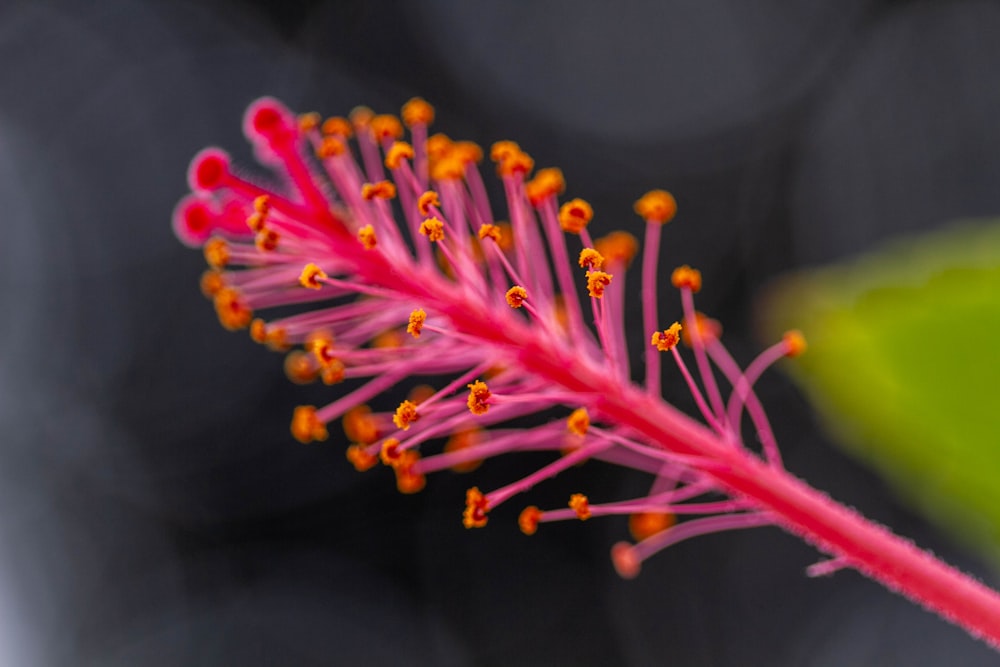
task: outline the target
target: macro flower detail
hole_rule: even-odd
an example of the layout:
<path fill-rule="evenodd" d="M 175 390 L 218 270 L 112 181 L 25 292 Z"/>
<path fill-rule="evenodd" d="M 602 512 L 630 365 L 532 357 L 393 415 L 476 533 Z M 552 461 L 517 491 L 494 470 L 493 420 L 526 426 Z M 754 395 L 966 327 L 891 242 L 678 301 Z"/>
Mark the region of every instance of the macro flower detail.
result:
<path fill-rule="evenodd" d="M 328 425 L 340 419 L 347 439 L 346 458 L 360 472 L 385 462 L 403 493 L 419 492 L 430 474 L 445 469 L 468 471 L 489 458 L 524 451 L 549 451 L 550 462 L 496 490 L 468 489 L 462 520 L 466 528 L 482 528 L 508 501 L 583 461 L 592 459 L 633 469 L 650 477 L 649 492 L 634 498 L 598 498 L 574 493 L 567 506 L 546 510 L 530 505 L 516 519 L 523 534 L 533 534 L 546 522 L 620 516 L 634 538 L 611 546 L 611 563 L 623 577 L 637 577 L 646 558 L 683 540 L 720 531 L 777 526 L 802 537 L 829 556 L 812 573 L 852 567 L 996 643 L 1000 641 L 1000 600 L 995 593 L 814 490 L 785 470 L 769 421 L 753 387 L 763 372 L 778 360 L 806 351 L 803 334 L 791 331 L 742 369 L 723 344 L 719 325 L 695 310 L 693 295 L 703 289 L 701 272 L 683 265 L 671 274 L 684 318 L 662 330 L 658 309 L 660 232 L 678 213 L 675 198 L 661 189 L 645 194 L 634 206 L 646 225 L 643 242 L 622 231 L 591 239 L 594 208 L 581 197 L 559 202 L 568 185 L 559 169 L 542 169 L 531 179 L 535 161 L 513 141 L 496 142 L 489 151 L 504 193 L 504 215 L 496 215 L 480 170 L 484 151 L 475 144 L 428 133 L 434 107 L 417 98 L 404 105 L 401 119 L 359 107 L 346 119 L 297 116 L 276 100 L 264 97 L 248 107 L 243 127 L 259 161 L 278 176 L 281 186 L 268 187 L 234 169 L 226 152 L 211 147 L 196 154 L 187 176 L 192 192 L 174 209 L 173 229 L 185 244 L 202 247 L 210 267 L 200 282 L 225 329 L 250 328 L 251 339 L 287 353 L 284 372 L 296 383 L 354 381 L 353 388 L 324 405 L 296 407 L 289 429 L 302 442 L 331 441 Z M 627 270 L 640 253 L 643 369 L 631 368 L 625 304 Z M 440 377 L 438 388 L 416 390 L 392 412 L 372 411 L 366 403 L 415 377 Z M 663 380 L 687 387 L 699 411 L 698 419 L 682 413 L 662 399 Z M 524 416 L 533 416 L 536 426 L 494 428 Z"/>

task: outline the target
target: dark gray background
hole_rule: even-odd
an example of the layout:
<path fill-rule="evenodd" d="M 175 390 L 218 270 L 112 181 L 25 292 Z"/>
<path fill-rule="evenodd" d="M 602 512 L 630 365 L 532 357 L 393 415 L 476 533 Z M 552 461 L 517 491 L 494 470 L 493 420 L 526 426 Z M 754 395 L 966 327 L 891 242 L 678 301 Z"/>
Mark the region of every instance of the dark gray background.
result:
<path fill-rule="evenodd" d="M 802 575 L 816 553 L 775 529 L 706 537 L 672 549 L 649 562 L 638 581 L 622 582 L 611 572 L 607 549 L 626 532 L 613 520 L 547 526 L 530 540 L 515 529 L 517 502 L 498 512 L 486 531 L 466 532 L 459 521 L 465 487 L 508 482 L 539 460 L 499 460 L 469 477 L 439 474 L 418 497 L 400 497 L 383 469 L 361 476 L 348 466 L 338 442 L 303 448 L 286 429 L 292 406 L 331 395 L 287 384 L 276 356 L 220 328 L 196 287 L 203 260 L 172 238 L 168 216 L 185 189 L 186 162 L 203 145 L 219 144 L 249 162 L 239 123 L 246 104 L 261 94 L 277 95 L 297 110 L 341 114 L 360 102 L 390 112 L 415 93 L 438 105 L 438 130 L 485 143 L 512 137 L 544 165 L 563 166 L 571 190 L 595 204 L 597 232 L 636 227 L 631 202 L 650 186 L 674 190 L 682 211 L 664 238 L 664 266 L 691 262 L 706 274 L 701 306 L 725 320 L 727 340 L 744 363 L 762 345 L 751 336 L 754 296 L 778 273 L 860 252 L 891 236 L 1000 211 L 1000 5 L 983 1 L 920 2 L 847 0 L 587 3 L 575 2 L 125 2 L 7 2 L 0 3 L 0 619 L 0 663 L 12 665 L 988 665 L 998 657 L 957 630 L 849 572 L 813 582 Z M 800 396 L 776 373 L 761 388 L 791 471 L 985 578 L 985 567 L 896 504 L 879 481 L 831 449 Z M 533 492 L 530 503 L 560 505 L 571 490 L 607 497 L 639 491 L 647 480 L 591 463 Z M 667 385 L 668 398 L 690 408 L 679 386 Z M 665 294 L 661 313 L 677 313 L 673 294 Z"/>

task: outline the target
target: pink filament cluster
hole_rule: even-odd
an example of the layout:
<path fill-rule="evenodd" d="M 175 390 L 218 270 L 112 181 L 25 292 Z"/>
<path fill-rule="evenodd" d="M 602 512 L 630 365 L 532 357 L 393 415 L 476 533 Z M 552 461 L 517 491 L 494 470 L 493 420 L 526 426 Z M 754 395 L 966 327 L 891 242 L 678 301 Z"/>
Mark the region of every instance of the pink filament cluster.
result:
<path fill-rule="evenodd" d="M 676 346 L 677 326 L 647 346 L 644 385 L 633 385 L 624 321 L 625 273 L 636 244 L 621 233 L 595 242 L 586 229 L 593 212 L 583 199 L 558 203 L 565 185 L 558 170 L 543 170 L 529 180 L 534 161 L 515 144 L 501 141 L 491 151 L 505 195 L 509 225 L 498 223 L 477 163 L 483 155 L 476 145 L 427 134 L 432 109 L 417 99 L 403 109 L 411 140 L 404 143 L 402 124 L 392 116 L 375 116 L 366 110 L 322 123 L 313 115 L 297 117 L 277 101 L 264 98 L 250 105 L 243 127 L 259 161 L 274 172 L 269 184 L 238 174 L 223 151 L 211 147 L 196 155 L 188 174 L 192 192 L 176 208 L 173 228 L 184 243 L 204 246 L 213 270 L 202 283 L 227 328 L 249 327 L 254 338 L 277 349 L 306 348 L 289 356 L 292 379 L 335 382 L 360 378 L 368 381 L 326 405 L 299 407 L 291 430 L 302 442 L 327 439 L 327 424 L 345 416 L 345 431 L 354 438 L 347 455 L 360 470 L 381 461 L 395 470 L 400 491 L 422 489 L 426 474 L 447 468 L 460 469 L 497 455 L 530 450 L 552 450 L 553 462 L 500 489 L 468 492 L 465 526 L 483 526 L 490 512 L 514 496 L 586 459 L 598 459 L 651 474 L 650 491 L 643 497 L 596 503 L 577 493 L 566 508 L 522 513 L 521 528 L 530 535 L 541 522 L 612 515 L 669 515 L 661 529 L 636 533 L 637 544 L 619 543 L 611 551 L 620 574 L 635 577 L 643 560 L 670 544 L 705 533 L 775 523 L 770 513 L 750 496 L 733 497 L 717 476 L 719 462 L 712 453 L 655 440 L 607 409 L 609 394 L 624 402 L 633 392 L 662 404 L 660 354 L 669 353 L 678 370 L 671 381 L 686 382 L 714 438 L 713 449 L 747 451 L 740 433 L 745 409 L 760 440 L 765 465 L 780 470 L 781 461 L 768 421 L 751 387 L 762 371 L 778 358 L 801 349 L 801 340 L 790 336 L 767 350 L 743 372 L 722 345 L 717 325 L 694 310 L 693 293 L 700 288 L 700 274 L 685 266 L 673 273 L 684 311 L 683 331 L 695 359 L 692 373 Z M 673 198 L 658 190 L 636 204 L 646 221 L 641 293 L 645 331 L 657 332 L 657 269 L 661 229 L 673 216 Z M 394 412 L 371 413 L 364 403 L 413 376 L 443 376 L 442 388 L 415 393 Z M 530 429 L 502 427 L 513 418 L 561 409 L 567 414 Z M 293 305 L 295 312 L 267 321 L 251 318 L 262 310 Z M 672 409 L 665 413 L 679 431 L 702 427 Z M 732 387 L 727 399 L 715 377 L 718 369 Z M 697 516 L 673 525 L 674 515 Z"/>

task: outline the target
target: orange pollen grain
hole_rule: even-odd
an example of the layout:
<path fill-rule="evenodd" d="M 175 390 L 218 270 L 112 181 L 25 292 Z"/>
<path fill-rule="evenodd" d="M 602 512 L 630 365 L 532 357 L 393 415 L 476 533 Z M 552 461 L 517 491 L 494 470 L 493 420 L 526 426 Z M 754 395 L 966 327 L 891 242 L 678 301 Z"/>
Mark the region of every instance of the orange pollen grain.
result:
<path fill-rule="evenodd" d="M 310 356 L 302 351 L 297 350 L 291 352 L 286 356 L 284 364 L 284 370 L 287 377 L 295 384 L 307 384 L 316 380 L 318 373 L 318 366 L 312 362 Z"/>
<path fill-rule="evenodd" d="M 482 240 L 488 237 L 498 244 L 501 244 L 502 236 L 500 229 L 497 225 L 490 223 L 483 223 L 478 230 L 478 237 Z"/>
<path fill-rule="evenodd" d="M 270 210 L 270 195 L 264 194 L 256 197 L 253 202 L 253 207 L 256 212 L 262 215 L 266 215 Z"/>
<path fill-rule="evenodd" d="M 353 128 L 350 122 L 346 119 L 342 117 L 330 117 L 324 121 L 321 127 L 321 134 L 329 136 L 339 136 L 345 138 L 350 138 L 353 134 Z"/>
<path fill-rule="evenodd" d="M 669 192 L 657 189 L 648 192 L 635 202 L 634 209 L 636 213 L 648 221 L 663 224 L 673 219 L 677 210 L 677 205 L 675 199 Z"/>
<path fill-rule="evenodd" d="M 373 133 L 378 141 L 386 139 L 400 139 L 404 133 L 402 125 L 397 117 L 390 114 L 380 114 L 371 119 L 370 126 Z"/>
<path fill-rule="evenodd" d="M 546 168 L 538 171 L 533 179 L 529 181 L 525 184 L 525 193 L 531 204 L 536 207 L 549 197 L 558 195 L 565 191 L 565 180 L 561 171 L 557 168 Z"/>
<path fill-rule="evenodd" d="M 466 505 L 463 515 L 463 524 L 467 529 L 484 527 L 488 521 L 487 514 L 489 510 L 489 503 L 485 496 L 481 493 L 477 487 L 473 487 L 467 490 L 466 499 Z"/>
<path fill-rule="evenodd" d="M 255 238 L 255 244 L 258 250 L 262 252 L 272 252 L 277 249 L 280 239 L 280 235 L 273 229 L 265 228 L 258 232 Z"/>
<path fill-rule="evenodd" d="M 448 153 L 432 163 L 431 170 L 431 176 L 435 181 L 450 180 L 459 180 L 465 177 L 465 173 L 466 163 L 457 156 Z"/>
<path fill-rule="evenodd" d="M 454 158 L 461 162 L 464 166 L 475 163 L 481 162 L 483 158 L 483 152 L 481 147 L 474 142 L 468 141 L 460 141 L 452 144 L 451 148 L 449 152 L 449 156 Z"/>
<path fill-rule="evenodd" d="M 568 504 L 570 508 L 574 510 L 580 520 L 588 520 L 591 516 L 588 499 L 584 494 L 576 493 L 571 496 Z"/>
<path fill-rule="evenodd" d="M 581 407 L 573 411 L 567 419 L 567 428 L 569 432 L 581 436 L 586 435 L 590 425 L 590 421 L 589 414 L 586 408 Z"/>
<path fill-rule="evenodd" d="M 380 435 L 377 423 L 368 405 L 362 404 L 348 410 L 342 419 L 342 425 L 345 435 L 350 441 L 368 445 L 375 443 Z"/>
<path fill-rule="evenodd" d="M 253 341 L 262 344 L 266 342 L 267 338 L 267 334 L 266 323 L 261 319 L 257 318 L 252 320 L 249 329 L 250 336 Z"/>
<path fill-rule="evenodd" d="M 411 312 L 406 331 L 415 338 L 419 338 L 425 321 L 427 316 L 426 312 L 422 308 L 417 308 Z"/>
<path fill-rule="evenodd" d="M 670 351 L 677 345 L 680 340 L 680 335 L 682 328 L 681 323 L 675 322 L 667 329 L 662 331 L 653 332 L 651 339 L 651 345 L 655 346 L 659 351 L 664 352 Z"/>
<path fill-rule="evenodd" d="M 323 138 L 316 150 L 316 157 L 320 159 L 328 159 L 341 155 L 346 152 L 346 147 L 339 135 L 331 135 Z"/>
<path fill-rule="evenodd" d="M 395 467 L 402 462 L 402 456 L 403 452 L 398 448 L 400 441 L 394 438 L 387 438 L 382 444 L 380 451 L 379 458 L 384 465 Z"/>
<path fill-rule="evenodd" d="M 442 221 L 435 217 L 430 217 L 422 222 L 419 229 L 420 233 L 428 238 L 432 242 L 437 242 L 444 239 L 444 226 Z"/>
<path fill-rule="evenodd" d="M 498 164 L 497 171 L 500 176 L 508 176 L 516 174 L 526 175 L 534 168 L 534 160 L 525 152 L 519 150 L 509 154 Z"/>
<path fill-rule="evenodd" d="M 246 223 L 249 229 L 254 232 L 258 233 L 264 230 L 267 220 L 267 214 L 255 211 L 247 218 Z"/>
<path fill-rule="evenodd" d="M 221 269 L 228 265 L 230 258 L 228 243 L 223 239 L 215 237 L 210 239 L 204 244 L 203 251 L 206 262 L 214 269 Z"/>
<path fill-rule="evenodd" d="M 613 277 L 612 275 L 602 271 L 590 271 L 587 277 L 587 285 L 589 296 L 596 298 L 602 298 L 606 289 L 610 284 Z"/>
<path fill-rule="evenodd" d="M 510 307 L 516 309 L 522 307 L 528 296 L 526 290 L 521 286 L 516 285 L 507 290 L 505 297 L 507 302 Z"/>
<path fill-rule="evenodd" d="M 795 357 L 804 353 L 807 348 L 807 343 L 803 334 L 797 330 L 793 330 L 786 332 L 783 336 L 783 341 L 786 347 L 786 356 L 791 357 Z"/>
<path fill-rule="evenodd" d="M 346 455 L 347 458 L 358 472 L 363 472 L 368 470 L 375 466 L 379 459 L 378 457 L 368 452 L 367 447 L 357 444 L 352 444 L 347 448 Z"/>
<path fill-rule="evenodd" d="M 580 253 L 578 262 L 580 267 L 590 270 L 599 270 L 603 268 L 605 260 L 602 254 L 595 249 L 591 248 L 584 248 Z"/>
<path fill-rule="evenodd" d="M 639 245 L 636 237 L 625 231 L 617 230 L 612 232 L 605 236 L 595 240 L 595 248 L 605 257 L 607 262 L 628 266 L 638 251 Z"/>
<path fill-rule="evenodd" d="M 515 142 L 506 140 L 496 142 L 491 146 L 490 159 L 494 162 L 501 162 L 515 153 L 520 152 L 520 146 Z"/>
<path fill-rule="evenodd" d="M 688 265 L 684 265 L 675 269 L 672 274 L 671 279 L 673 286 L 680 289 L 685 288 L 690 289 L 692 293 L 696 293 L 700 291 L 702 283 L 702 279 L 700 271 L 693 269 Z"/>
<path fill-rule="evenodd" d="M 200 282 L 200 288 L 203 295 L 207 297 L 213 297 L 222 289 L 226 286 L 225 280 L 222 274 L 216 270 L 208 270 L 202 274 Z"/>
<path fill-rule="evenodd" d="M 402 452 L 400 460 L 398 464 L 394 466 L 394 470 L 396 478 L 397 488 L 401 493 L 408 494 L 416 493 L 422 490 L 426 484 L 426 479 L 424 475 L 413 470 L 413 466 L 419 461 L 419 453 L 411 448 Z"/>
<path fill-rule="evenodd" d="M 438 193 L 434 191 L 426 191 L 419 196 L 417 204 L 421 215 L 426 216 L 431 216 L 431 206 L 440 209 L 440 201 Z"/>
<path fill-rule="evenodd" d="M 241 293 L 234 288 L 224 287 L 214 295 L 214 306 L 220 322 L 226 329 L 235 330 L 247 327 L 250 323 L 254 312 L 247 306 Z"/>
<path fill-rule="evenodd" d="M 401 111 L 401 116 L 404 123 L 409 127 L 419 124 L 429 125 L 433 122 L 435 115 L 435 111 L 433 106 L 420 97 L 414 97 L 404 104 Z"/>
<path fill-rule="evenodd" d="M 299 130 L 304 133 L 312 131 L 319 127 L 321 121 L 321 117 L 318 113 L 312 112 L 301 114 L 298 118 L 298 122 Z"/>
<path fill-rule="evenodd" d="M 416 422 L 420 418 L 420 414 L 418 413 L 416 404 L 408 400 L 404 400 L 397 409 L 393 417 L 393 422 L 397 428 L 405 431 L 409 429 L 412 423 Z"/>
<path fill-rule="evenodd" d="M 358 231 L 358 239 L 366 251 L 367 250 L 373 250 L 377 245 L 377 238 L 374 229 L 374 227 L 370 224 L 361 227 Z"/>
<path fill-rule="evenodd" d="M 300 442 L 307 444 L 313 441 L 322 441 L 327 439 L 328 433 L 325 425 L 318 417 L 315 406 L 299 406 L 295 408 L 290 428 L 292 435 Z"/>
<path fill-rule="evenodd" d="M 490 406 L 489 401 L 492 395 L 485 382 L 479 380 L 466 386 L 471 390 L 467 400 L 467 405 L 471 413 L 475 415 L 482 415 L 488 412 Z"/>
<path fill-rule="evenodd" d="M 538 525 L 543 516 L 543 512 L 536 506 L 528 506 L 523 509 L 518 518 L 518 524 L 521 531 L 526 535 L 534 535 L 537 531 Z"/>
<path fill-rule="evenodd" d="M 408 143 L 397 140 L 391 147 L 387 153 L 384 163 L 386 167 L 393 170 L 399 168 L 403 160 L 408 159 L 413 159 L 415 154 L 413 147 Z"/>
<path fill-rule="evenodd" d="M 305 346 L 306 350 L 312 353 L 314 357 L 321 367 L 327 367 L 336 359 L 333 336 L 328 332 L 320 330 L 312 332 L 306 337 Z"/>
<path fill-rule="evenodd" d="M 426 151 L 430 160 L 438 160 L 444 157 L 450 151 L 453 143 L 450 138 L 442 133 L 438 133 L 429 137 L 426 143 Z"/>
<path fill-rule="evenodd" d="M 340 383 L 345 379 L 346 368 L 343 362 L 339 359 L 333 358 L 328 363 L 323 366 L 320 376 L 324 384 L 330 386 Z"/>
<path fill-rule="evenodd" d="M 396 197 L 396 188 L 394 184 L 386 179 L 375 183 L 366 183 L 362 185 L 361 194 L 363 199 L 370 201 L 374 199 L 391 199 Z"/>
<path fill-rule="evenodd" d="M 566 202 L 560 207 L 558 217 L 561 228 L 565 231 L 570 233 L 579 234 L 589 223 L 593 218 L 593 210 L 591 206 L 587 201 L 578 198 Z"/>
<path fill-rule="evenodd" d="M 298 280 L 302 286 L 308 289 L 320 290 L 323 287 L 321 281 L 328 278 L 328 275 L 318 266 L 314 263 L 309 263 L 303 269 Z"/>

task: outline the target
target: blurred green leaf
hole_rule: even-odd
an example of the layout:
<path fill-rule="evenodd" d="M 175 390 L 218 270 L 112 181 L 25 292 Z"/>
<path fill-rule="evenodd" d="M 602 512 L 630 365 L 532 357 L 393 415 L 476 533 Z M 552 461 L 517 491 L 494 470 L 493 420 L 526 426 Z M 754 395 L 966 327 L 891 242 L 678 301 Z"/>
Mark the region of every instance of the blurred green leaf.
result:
<path fill-rule="evenodd" d="M 853 262 L 789 276 L 767 292 L 761 311 L 763 331 L 771 339 L 790 328 L 802 329 L 810 346 L 806 353 L 786 366 L 804 389 L 838 441 L 885 477 L 905 501 L 965 542 L 980 549 L 1000 565 L 1000 225 L 965 224 L 943 232 L 904 241 Z"/>

